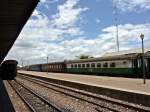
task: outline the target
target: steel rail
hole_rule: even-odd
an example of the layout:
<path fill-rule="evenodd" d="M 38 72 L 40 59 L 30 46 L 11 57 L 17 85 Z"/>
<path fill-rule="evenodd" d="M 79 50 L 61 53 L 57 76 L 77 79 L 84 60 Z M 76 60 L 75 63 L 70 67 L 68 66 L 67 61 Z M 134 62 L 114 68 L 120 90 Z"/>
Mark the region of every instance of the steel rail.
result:
<path fill-rule="evenodd" d="M 26 97 L 27 98 L 27 95 L 32 94 L 33 96 L 34 94 L 35 98 L 37 98 L 41 100 L 45 105 L 45 108 L 47 104 L 51 110 L 52 109 L 55 111 L 53 112 L 63 112 L 65 111 L 61 110 L 62 109 L 58 107 L 54 104 L 42 96 L 35 92 L 29 88 L 24 86 L 24 85 L 20 83 L 15 80 L 14 81 L 15 83 L 19 85 L 23 88 L 28 91 L 28 94 L 27 93 L 26 96 L 24 96 L 18 91 L 20 90 L 17 90 L 15 86 L 14 87 L 14 83 L 13 85 L 11 81 L 9 81 L 9 83 L 11 86 L 20 97 L 30 109 L 32 112 L 41 112 L 36 109 L 38 107 L 34 107 L 32 103 L 31 105 L 31 102 L 27 101 Z M 49 111 L 51 112 L 53 111 Z"/>
<path fill-rule="evenodd" d="M 112 111 L 118 112 L 122 112 L 121 111 L 114 109 L 116 108 L 111 108 L 103 105 L 103 106 L 95 102 L 89 101 L 83 98 L 81 98 L 78 96 L 72 95 L 67 92 L 62 91 L 59 89 L 50 88 L 48 85 L 49 85 L 59 88 L 67 90 L 73 92 L 83 95 L 88 96 L 86 97 L 91 97 L 97 99 L 108 102 L 109 103 L 110 103 L 122 106 L 129 109 L 132 109 L 140 111 L 150 111 L 150 108 L 144 106 L 144 109 L 143 106 L 135 105 L 135 104 L 133 105 L 132 103 L 128 103 L 128 104 L 125 102 L 120 101 L 122 102 L 117 101 L 119 100 L 107 99 L 103 97 L 96 96 L 92 94 L 85 92 L 87 93 L 80 91 L 79 91 L 69 87 L 65 87 L 61 85 L 55 84 L 49 82 L 34 78 L 30 79 L 32 78 L 27 76 L 22 76 L 27 80 L 31 81 L 37 84 L 39 84 L 47 88 L 51 89 L 55 91 L 60 92 L 66 95 L 82 100 L 95 105 L 100 106 L 104 108 L 106 108 Z M 44 83 L 44 85 L 39 83 L 39 82 Z"/>

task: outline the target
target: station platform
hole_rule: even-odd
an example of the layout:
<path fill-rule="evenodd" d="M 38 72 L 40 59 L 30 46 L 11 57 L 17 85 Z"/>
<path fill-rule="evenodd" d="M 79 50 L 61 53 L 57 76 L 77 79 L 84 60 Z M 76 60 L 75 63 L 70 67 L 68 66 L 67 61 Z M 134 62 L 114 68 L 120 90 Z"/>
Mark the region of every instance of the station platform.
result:
<path fill-rule="evenodd" d="M 143 84 L 143 79 L 131 78 L 114 77 L 102 76 L 95 76 L 87 75 L 75 74 L 57 73 L 43 72 L 25 71 L 18 71 L 18 73 L 40 77 L 48 79 L 53 82 L 65 84 L 70 86 L 71 87 L 76 87 L 77 89 L 81 89 L 80 88 L 89 92 L 92 92 L 104 95 L 121 100 L 123 100 L 131 102 L 138 104 L 141 104 L 150 107 L 150 79 L 146 79 L 146 84 Z"/>
<path fill-rule="evenodd" d="M 126 78 L 116 77 L 100 76 L 92 76 L 86 75 L 74 74 L 58 73 L 50 73 L 42 72 L 26 71 L 18 71 L 18 73 L 21 73 L 33 75 L 44 77 L 57 79 L 62 80 L 74 82 L 86 84 L 96 86 L 111 88 L 116 89 L 127 91 L 138 93 L 140 93 L 150 95 L 150 79 L 146 79 L 146 84 L 143 84 L 143 79 Z"/>

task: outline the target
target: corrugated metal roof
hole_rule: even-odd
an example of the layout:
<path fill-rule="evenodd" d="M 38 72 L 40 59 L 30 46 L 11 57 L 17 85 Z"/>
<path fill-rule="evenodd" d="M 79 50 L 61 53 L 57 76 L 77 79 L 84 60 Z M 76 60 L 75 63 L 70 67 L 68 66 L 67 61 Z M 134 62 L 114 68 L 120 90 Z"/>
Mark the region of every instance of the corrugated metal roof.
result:
<path fill-rule="evenodd" d="M 0 4 L 0 64 L 4 58 L 7 54 L 10 48 L 11 48 L 15 41 L 22 29 L 25 24 L 29 18 L 34 9 L 39 1 L 40 0 L 2 0 Z"/>

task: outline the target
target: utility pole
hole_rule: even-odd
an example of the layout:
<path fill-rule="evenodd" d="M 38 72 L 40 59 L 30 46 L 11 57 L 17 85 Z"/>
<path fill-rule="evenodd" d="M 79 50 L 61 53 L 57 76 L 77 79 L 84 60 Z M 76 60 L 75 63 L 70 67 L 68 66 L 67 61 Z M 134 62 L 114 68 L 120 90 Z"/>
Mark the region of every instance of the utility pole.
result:
<path fill-rule="evenodd" d="M 48 72 L 48 58 L 49 58 L 47 54 L 47 65 L 46 70 L 47 68 L 47 74 Z"/>
<path fill-rule="evenodd" d="M 23 68 L 23 63 L 24 65 L 23 60 L 23 59 L 21 59 L 21 64 Z"/>
<path fill-rule="evenodd" d="M 143 83 L 146 84 L 146 80 L 145 71 L 145 67 L 144 54 L 144 41 L 143 43 L 144 38 L 144 34 L 141 34 L 140 37 L 142 41 L 142 66 L 143 70 L 142 68 L 143 74 Z"/>
<path fill-rule="evenodd" d="M 117 3 L 115 3 L 114 6 L 114 12 L 115 20 L 116 34 L 116 42 L 117 48 L 117 52 L 119 52 L 119 41 L 118 28 L 118 12 Z"/>

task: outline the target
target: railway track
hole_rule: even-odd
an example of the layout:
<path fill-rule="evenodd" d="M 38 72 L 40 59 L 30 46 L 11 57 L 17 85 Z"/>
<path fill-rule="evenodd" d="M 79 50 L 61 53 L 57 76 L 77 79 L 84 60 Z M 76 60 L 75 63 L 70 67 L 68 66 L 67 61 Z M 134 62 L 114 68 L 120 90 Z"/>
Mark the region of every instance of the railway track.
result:
<path fill-rule="evenodd" d="M 125 102 L 118 100 L 99 95 L 98 96 L 94 94 L 80 90 L 75 89 L 68 87 L 56 84 L 45 81 L 39 79 L 33 78 L 26 76 L 20 76 L 19 78 L 23 79 L 24 80 L 30 81 L 30 82 L 38 84 L 49 89 L 51 89 L 55 91 L 59 92 L 66 95 L 77 99 L 83 101 L 87 102 L 93 105 L 95 105 L 95 110 L 98 112 L 126 112 L 124 111 L 129 112 L 150 112 L 150 108 L 139 105 L 134 104 Z"/>
<path fill-rule="evenodd" d="M 38 94 L 32 90 L 27 87 L 26 87 L 17 81 L 15 80 L 11 80 L 13 81 L 8 81 L 9 83 L 16 92 L 21 98 L 32 112 L 61 112 L 63 111 L 54 104 L 43 97 L 39 94 Z"/>

